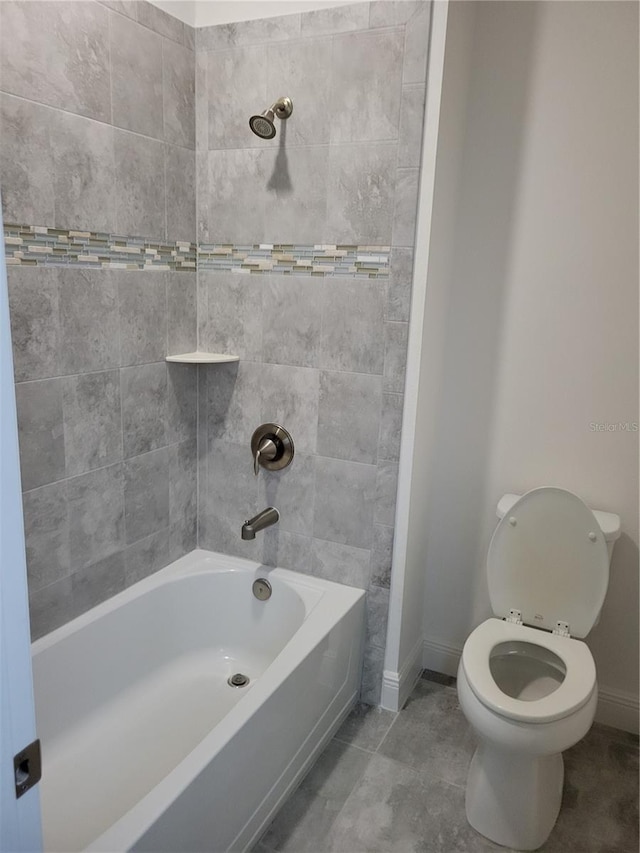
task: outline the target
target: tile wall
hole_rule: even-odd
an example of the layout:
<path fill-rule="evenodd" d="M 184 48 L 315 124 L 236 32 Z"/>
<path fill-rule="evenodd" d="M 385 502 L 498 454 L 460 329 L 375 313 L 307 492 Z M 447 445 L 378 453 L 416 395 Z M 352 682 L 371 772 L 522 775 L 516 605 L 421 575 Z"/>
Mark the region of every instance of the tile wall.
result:
<path fill-rule="evenodd" d="M 0 180 L 5 224 L 10 235 L 9 288 L 33 637 L 38 637 L 193 548 L 196 543 L 196 374 L 193 368 L 163 362 L 167 353 L 194 349 L 196 341 L 196 262 L 178 272 L 165 262 L 177 240 L 191 246 L 195 238 L 194 167 L 194 71 L 193 30 L 147 3 L 1 2 L 0 6 Z M 161 271 L 105 269 L 102 263 L 64 266 L 71 253 L 105 252 L 109 233 L 130 236 L 128 251 L 112 255 L 114 266 L 130 266 L 140 246 L 155 247 L 146 257 L 161 265 Z"/>
<path fill-rule="evenodd" d="M 353 279 L 294 275 L 245 276 L 198 267 L 199 348 L 238 353 L 241 362 L 199 371 L 199 545 L 304 571 L 367 589 L 368 628 L 363 693 L 365 701 L 379 701 L 388 607 L 423 110 L 430 6 L 423 2 L 381 2 L 197 30 L 196 39 L 196 148 L 198 241 L 326 243 L 391 247 L 389 276 Z M 265 420 L 279 422 L 291 431 L 297 449 L 293 464 L 282 472 L 253 474 L 249 440 L 254 429 Z M 251 134 L 247 120 L 285 94 L 293 99 L 292 118 L 277 124 L 277 137 L 267 142 Z M 250 543 L 240 540 L 241 522 L 271 503 L 281 511 L 280 522 Z"/>
<path fill-rule="evenodd" d="M 368 589 L 368 629 L 363 699 L 379 699 L 388 604 L 430 12 L 428 1 L 378 2 L 210 28 L 194 31 L 145 2 L 5 2 L 0 5 L 0 169 L 5 225 L 33 227 L 26 245 L 11 247 L 10 285 L 33 632 L 39 636 L 196 545 L 279 564 Z M 297 442 L 294 464 L 280 473 L 253 475 L 249 441 L 255 426 L 270 419 L 285 424 Z M 248 118 L 285 94 L 294 100 L 294 112 L 272 141 L 259 140 L 248 129 Z M 164 364 L 166 353 L 194 349 L 199 348 L 239 354 L 240 363 L 196 368 Z M 197 274 L 171 261 L 163 271 L 148 271 L 147 247 L 158 246 L 166 259 L 181 242 L 200 255 Z M 281 509 L 281 522 L 251 543 L 240 541 L 241 522 L 270 503 Z M 65 240 L 93 246 L 97 259 L 66 252 Z"/>

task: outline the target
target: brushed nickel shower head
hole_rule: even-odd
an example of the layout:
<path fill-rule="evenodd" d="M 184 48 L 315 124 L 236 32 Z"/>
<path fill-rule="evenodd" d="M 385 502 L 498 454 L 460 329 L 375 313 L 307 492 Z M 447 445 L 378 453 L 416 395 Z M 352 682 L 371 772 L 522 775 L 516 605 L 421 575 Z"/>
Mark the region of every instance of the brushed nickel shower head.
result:
<path fill-rule="evenodd" d="M 270 107 L 258 115 L 253 115 L 249 120 L 249 124 L 252 131 L 261 138 L 266 139 L 271 139 L 276 136 L 275 117 L 282 120 L 286 119 L 291 115 L 293 107 L 291 99 L 287 97 L 281 97 Z"/>

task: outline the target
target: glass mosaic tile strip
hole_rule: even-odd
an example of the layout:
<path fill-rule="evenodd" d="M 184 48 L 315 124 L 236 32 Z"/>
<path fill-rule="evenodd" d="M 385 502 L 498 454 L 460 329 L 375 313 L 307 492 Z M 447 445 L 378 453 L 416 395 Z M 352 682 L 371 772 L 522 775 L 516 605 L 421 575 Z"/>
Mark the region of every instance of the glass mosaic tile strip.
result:
<path fill-rule="evenodd" d="M 21 225 L 7 224 L 4 228 L 6 263 L 12 266 L 68 266 L 107 269 L 195 271 L 197 259 L 197 249 L 195 244 L 182 241 L 168 242 L 100 233 Z"/>
<path fill-rule="evenodd" d="M 257 275 L 267 274 L 364 278 L 386 278 L 389 274 L 390 246 L 320 244 L 308 245 L 282 244 L 196 244 L 183 241 L 167 242 L 95 232 L 78 231 L 44 227 L 7 224 L 4 229 L 6 258 L 9 265 L 37 266 L 80 266 L 97 269 L 162 270 L 187 271 L 202 270 Z"/>
<path fill-rule="evenodd" d="M 202 270 L 252 274 L 304 275 L 323 276 L 345 276 L 354 278 L 386 278 L 389 274 L 390 247 L 325 244 L 305 245 L 277 244 L 234 245 L 226 244 L 199 244 L 198 249 L 198 269 Z"/>

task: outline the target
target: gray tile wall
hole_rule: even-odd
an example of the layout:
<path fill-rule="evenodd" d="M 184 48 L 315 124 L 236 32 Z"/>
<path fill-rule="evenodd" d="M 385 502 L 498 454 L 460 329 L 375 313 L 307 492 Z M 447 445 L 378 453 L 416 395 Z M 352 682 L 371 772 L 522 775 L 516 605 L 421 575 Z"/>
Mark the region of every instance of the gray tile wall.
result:
<path fill-rule="evenodd" d="M 196 369 L 164 362 L 167 353 L 196 347 L 196 275 L 184 272 L 135 272 L 10 268 L 9 289 L 14 354 L 29 585 L 33 636 L 39 636 L 196 547 Z"/>
<path fill-rule="evenodd" d="M 199 545 L 310 573 L 368 589 L 368 631 L 363 688 L 364 701 L 379 701 L 387 618 L 408 325 L 430 4 L 422 2 L 381 2 L 198 30 L 196 36 L 196 151 L 198 239 L 203 241 L 353 243 L 392 246 L 390 281 L 243 276 L 199 270 L 199 347 L 239 354 L 240 363 L 199 370 Z M 254 429 L 264 420 L 285 424 L 295 438 L 295 462 L 282 472 L 253 474 L 249 440 Z M 283 94 L 292 97 L 295 111 L 287 122 L 277 122 L 277 138 L 264 142 L 250 132 L 247 120 Z M 271 503 L 281 511 L 281 521 L 250 543 L 239 539 L 242 522 Z"/>
<path fill-rule="evenodd" d="M 196 273 L 11 267 L 9 281 L 29 585 L 33 637 L 38 637 L 196 547 L 196 368 L 165 364 L 165 355 L 196 348 Z M 145 2 L 4 2 L 0 4 L 0 177 L 5 222 L 188 241 L 195 240 L 195 68 L 193 31 L 174 18 Z"/>
<path fill-rule="evenodd" d="M 362 698 L 375 703 L 379 699 L 388 604 L 430 9 L 428 1 L 373 3 L 200 30 L 195 34 L 181 23 L 145 2 L 0 3 L 1 165 L 5 221 L 163 238 L 224 242 L 348 243 L 392 246 L 389 281 L 246 275 L 201 271 L 195 274 L 23 268 L 10 271 L 10 287 L 33 626 L 36 637 L 196 546 L 196 518 L 200 545 L 304 571 L 368 589 L 368 632 Z M 281 473 L 253 475 L 248 439 L 259 422 L 284 422 L 296 439 L 296 461 Z M 294 99 L 294 113 L 273 142 L 260 141 L 248 131 L 248 118 L 285 93 Z M 199 369 L 163 363 L 165 354 L 194 348 L 197 324 L 199 348 L 237 352 L 241 362 Z M 241 522 L 268 504 L 279 506 L 282 521 L 251 544 L 240 541 Z"/>
<path fill-rule="evenodd" d="M 148 3 L 125 0 L 121 2 L 40 2 L 8 1 L 0 3 L 0 174 L 4 221 L 175 240 L 195 240 L 194 174 L 195 170 L 195 74 L 192 29 Z"/>

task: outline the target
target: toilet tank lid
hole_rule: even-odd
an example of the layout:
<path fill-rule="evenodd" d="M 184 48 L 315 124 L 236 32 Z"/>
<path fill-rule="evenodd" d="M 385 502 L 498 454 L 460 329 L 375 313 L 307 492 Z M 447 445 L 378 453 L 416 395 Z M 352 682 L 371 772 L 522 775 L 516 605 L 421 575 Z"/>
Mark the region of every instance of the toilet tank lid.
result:
<path fill-rule="evenodd" d="M 617 514 L 596 510 L 592 511 L 600 527 L 606 542 L 614 542 L 619 538 L 621 530 L 621 523 L 620 518 Z M 518 494 L 509 493 L 502 496 L 498 503 L 496 513 L 498 518 L 502 519 L 522 496 Z"/>

